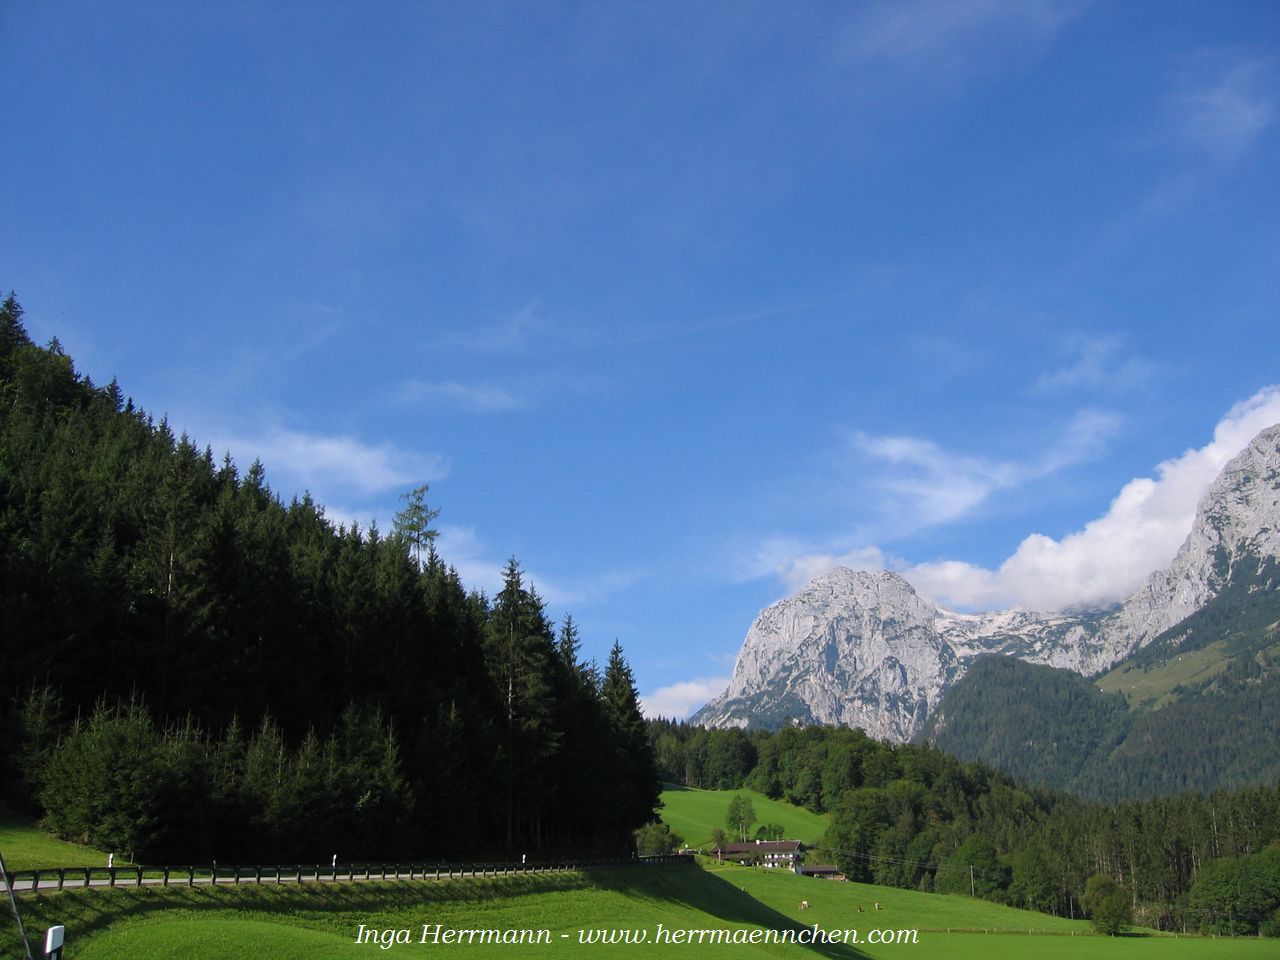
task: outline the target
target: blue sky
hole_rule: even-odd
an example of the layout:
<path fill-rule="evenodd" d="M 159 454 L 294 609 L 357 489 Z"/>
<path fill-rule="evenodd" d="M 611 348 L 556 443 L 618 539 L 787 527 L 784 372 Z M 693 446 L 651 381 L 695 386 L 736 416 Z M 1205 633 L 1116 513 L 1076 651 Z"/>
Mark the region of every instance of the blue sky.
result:
<path fill-rule="evenodd" d="M 309 488 L 336 519 L 387 524 L 401 492 L 429 481 L 445 555 L 472 585 L 489 589 L 512 554 L 540 587 L 555 618 L 572 611 L 593 657 L 621 639 L 652 708 L 679 713 L 718 691 L 755 613 L 835 562 L 898 568 L 935 599 L 966 607 L 1103 604 L 1173 554 L 1203 486 L 1252 431 L 1280 417 L 1280 7 L 1273 3 L 1068 3 L 990 0 L 878 3 L 41 4 L 0 4 L 0 87 L 5 119 L 0 284 L 16 292 L 36 338 L 57 337 L 97 382 L 116 376 L 140 405 L 245 464 L 260 455 L 284 498 Z"/>

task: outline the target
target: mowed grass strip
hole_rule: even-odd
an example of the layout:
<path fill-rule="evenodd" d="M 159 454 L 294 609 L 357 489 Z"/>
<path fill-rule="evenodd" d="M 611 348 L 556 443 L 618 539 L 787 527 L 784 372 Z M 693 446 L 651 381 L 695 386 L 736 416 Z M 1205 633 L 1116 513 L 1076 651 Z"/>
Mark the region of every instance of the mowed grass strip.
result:
<path fill-rule="evenodd" d="M 70 960 L 102 960 L 106 958 L 144 957 L 148 960 L 186 960 L 197 957 L 258 958 L 280 957 L 313 960 L 331 960 L 355 956 L 369 948 L 356 948 L 349 939 L 328 932 L 283 925 L 279 922 L 223 917 L 194 919 L 149 919 L 122 926 L 88 941 L 77 951 L 68 946 L 63 955 Z"/>
<path fill-rule="evenodd" d="M 375 930 L 408 929 L 416 942 L 424 923 L 452 929 L 551 929 L 553 942 L 544 946 L 399 944 L 389 948 L 394 956 L 510 957 L 515 952 L 543 958 L 649 957 L 730 958 L 939 958 L 1107 960 L 1207 957 L 1211 960 L 1249 960 L 1278 956 L 1275 941 L 1100 937 L 1087 932 L 1087 926 L 970 899 L 811 879 L 764 869 L 676 867 L 460 880 L 153 889 L 79 890 L 21 898 L 33 940 L 51 923 L 65 923 L 68 929 L 66 960 L 269 958 L 307 960 L 384 955 L 379 945 L 355 943 L 359 924 Z M 695 944 L 580 944 L 578 930 L 655 931 L 659 923 L 669 930 L 820 927 L 826 930 L 857 928 L 863 938 L 873 930 L 919 929 L 918 943 L 897 945 Z M 954 920 L 967 929 L 1001 923 L 1055 931 L 1030 937 L 1027 933 L 943 933 L 927 929 Z M 17 937 L 0 938 L 0 957 L 18 959 Z M 858 914 L 859 903 L 868 911 L 878 899 L 882 911 Z M 811 907 L 801 912 L 798 901 L 808 898 Z"/>
<path fill-rule="evenodd" d="M 661 795 L 663 803 L 661 818 L 692 847 L 710 847 L 713 829 L 727 829 L 726 818 L 730 802 L 738 793 L 750 797 L 756 816 L 754 830 L 767 823 L 776 823 L 783 828 L 785 838 L 816 843 L 827 830 L 827 816 L 747 790 L 721 791 L 690 788 L 667 785 Z"/>
<path fill-rule="evenodd" d="M 450 929 L 551 930 L 550 944 L 515 946 L 495 944 L 452 945 L 411 943 L 393 946 L 398 955 L 447 953 L 482 958 L 511 956 L 513 949 L 548 958 L 666 955 L 670 951 L 685 951 L 700 958 L 763 957 L 856 960 L 866 954 L 841 945 L 654 944 L 659 923 L 668 929 L 800 929 L 801 925 L 697 866 L 603 870 L 564 874 L 467 880 L 176 888 L 71 890 L 21 900 L 33 938 L 54 923 L 65 923 L 69 934 L 65 960 L 113 960 L 140 957 L 222 958 L 227 956 L 310 959 L 370 955 L 380 947 L 355 942 L 360 925 L 373 930 L 410 929 L 416 942 L 425 923 Z M 605 944 L 580 942 L 580 931 L 642 931 L 650 942 Z M 18 959 L 17 947 L 5 949 L 0 957 Z"/>

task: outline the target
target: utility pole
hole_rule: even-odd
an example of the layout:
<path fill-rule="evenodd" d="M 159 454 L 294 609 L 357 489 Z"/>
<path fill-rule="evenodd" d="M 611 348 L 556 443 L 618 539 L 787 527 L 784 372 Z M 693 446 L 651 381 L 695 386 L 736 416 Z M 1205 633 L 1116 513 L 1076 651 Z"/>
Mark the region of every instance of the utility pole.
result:
<path fill-rule="evenodd" d="M 16 898 L 9 880 L 9 875 L 4 863 L 2 854 L 0 854 L 0 877 L 3 877 L 5 887 L 11 907 L 23 944 L 27 960 L 34 960 L 31 948 L 20 914 Z"/>

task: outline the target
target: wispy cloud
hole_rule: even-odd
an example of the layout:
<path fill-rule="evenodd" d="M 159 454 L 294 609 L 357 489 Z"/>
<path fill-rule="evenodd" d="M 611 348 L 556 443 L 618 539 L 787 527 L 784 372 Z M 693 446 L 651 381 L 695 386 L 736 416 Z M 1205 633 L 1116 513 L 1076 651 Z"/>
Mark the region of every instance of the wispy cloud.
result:
<path fill-rule="evenodd" d="M 1273 57 L 1229 55 L 1214 52 L 1203 53 L 1184 68 L 1177 82 L 1175 92 L 1165 101 L 1166 114 L 1174 134 L 1182 144 L 1215 161 L 1232 161 L 1248 150 L 1271 123 L 1276 113 L 1277 92 L 1280 88 L 1280 61 Z"/>
<path fill-rule="evenodd" d="M 446 336 L 446 341 L 452 345 L 483 353 L 516 353 L 554 335 L 554 327 L 540 315 L 534 305 L 528 305 L 492 323 L 475 326 Z"/>
<path fill-rule="evenodd" d="M 436 547 L 444 561 L 457 569 L 459 576 L 467 588 L 481 590 L 492 596 L 502 589 L 507 559 L 498 560 L 472 527 L 449 525 L 441 525 Z M 522 565 L 522 575 L 526 583 L 534 587 L 548 606 L 564 610 L 569 607 L 588 607 L 602 602 L 642 580 L 646 575 L 636 570 L 607 571 L 567 581 L 559 578 L 550 578 L 535 570 L 527 569 Z"/>
<path fill-rule="evenodd" d="M 879 513 L 899 535 L 955 521 L 972 513 L 998 491 L 1011 489 L 1097 456 L 1119 426 L 1119 417 L 1107 411 L 1086 410 L 1078 412 L 1068 423 L 1057 441 L 1030 460 L 1001 460 L 947 450 L 931 440 L 908 436 L 879 436 L 861 432 L 850 434 L 850 441 L 872 470 L 870 486 L 881 494 Z"/>
<path fill-rule="evenodd" d="M 641 696 L 641 710 L 647 718 L 683 719 L 689 716 L 692 712 L 723 692 L 728 688 L 730 680 L 729 676 L 723 676 L 685 681 L 659 688 L 651 693 Z"/>
<path fill-rule="evenodd" d="M 867 7 L 856 22 L 849 38 L 850 48 L 858 53 L 890 59 L 920 59 L 977 43 L 992 32 L 1028 33 L 1037 36 L 1054 33 L 1071 15 L 1071 5 L 1051 2 L 996 0 L 914 0 L 910 2 L 882 2 Z"/>
<path fill-rule="evenodd" d="M 1073 338 L 1066 346 L 1071 359 L 1065 366 L 1041 375 L 1032 386 L 1033 392 L 1047 393 L 1104 390 L 1112 392 L 1125 392 L 1147 383 L 1155 372 L 1155 364 L 1147 358 L 1136 356 L 1125 356 L 1123 339 L 1115 334 L 1090 338 Z"/>
<path fill-rule="evenodd" d="M 844 35 L 841 45 L 842 56 L 853 62 L 897 66 L 916 75 L 948 76 L 989 69 L 1011 56 L 1025 56 L 1052 40 L 1085 4 L 1074 2 L 1056 2 L 1045 0 L 909 0 L 905 2 L 882 2 L 860 7 Z"/>
<path fill-rule="evenodd" d="M 483 413 L 504 412 L 521 408 L 525 405 L 525 401 L 501 387 L 491 384 L 465 384 L 454 381 L 428 382 L 408 381 L 397 394 L 397 399 L 402 403 L 440 402 L 472 412 Z"/>
<path fill-rule="evenodd" d="M 950 522 L 971 512 L 994 491 L 1014 485 L 1023 470 L 1017 464 L 950 452 L 932 441 L 908 436 L 879 436 L 858 432 L 851 436 L 853 446 L 869 461 L 888 468 L 879 470 L 871 485 L 882 493 L 881 512 L 903 527 L 917 529 Z"/>

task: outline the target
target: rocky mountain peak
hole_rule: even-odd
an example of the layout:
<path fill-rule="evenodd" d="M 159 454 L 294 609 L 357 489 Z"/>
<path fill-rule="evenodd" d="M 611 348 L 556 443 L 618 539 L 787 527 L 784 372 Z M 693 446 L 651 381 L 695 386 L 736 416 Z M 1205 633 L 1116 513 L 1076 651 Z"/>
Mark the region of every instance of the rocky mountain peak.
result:
<path fill-rule="evenodd" d="M 838 597 L 842 601 L 861 607 L 874 607 L 882 604 L 893 605 L 917 602 L 933 607 L 917 595 L 913 586 L 900 574 L 889 570 L 868 571 L 839 566 L 815 578 L 797 596 L 809 596 L 816 600 L 823 597 Z"/>

